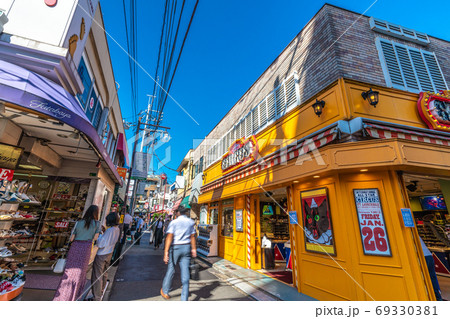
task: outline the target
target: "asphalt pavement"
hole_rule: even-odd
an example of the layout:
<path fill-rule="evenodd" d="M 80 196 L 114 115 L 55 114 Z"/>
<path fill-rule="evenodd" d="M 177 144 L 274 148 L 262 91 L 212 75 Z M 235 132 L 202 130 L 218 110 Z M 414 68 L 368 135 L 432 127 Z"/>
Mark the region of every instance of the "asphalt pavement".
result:
<path fill-rule="evenodd" d="M 108 299 L 112 301 L 167 301 L 160 296 L 160 291 L 167 266 L 163 261 L 163 248 L 154 251 L 154 245 L 149 245 L 149 233 L 144 233 L 141 241 L 141 245 L 134 245 L 130 247 L 130 242 L 125 246 L 122 252 L 127 250 L 119 264 Z M 254 299 L 235 288 L 223 277 L 220 272 L 199 260 L 197 261 L 200 267 L 199 280 L 190 280 L 190 292 L 189 301 L 195 301 L 199 300 L 252 301 Z M 181 291 L 181 283 L 179 267 L 177 267 L 173 282 L 173 286 L 170 295 L 172 300 L 180 301 Z"/>

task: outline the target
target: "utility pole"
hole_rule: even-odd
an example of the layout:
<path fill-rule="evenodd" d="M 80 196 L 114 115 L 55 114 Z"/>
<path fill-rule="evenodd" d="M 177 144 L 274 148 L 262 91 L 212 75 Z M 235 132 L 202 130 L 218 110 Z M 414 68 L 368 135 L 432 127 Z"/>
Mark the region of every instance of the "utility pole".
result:
<path fill-rule="evenodd" d="M 147 128 L 147 126 L 149 126 L 153 127 L 155 131 L 160 128 L 167 130 L 171 128 L 163 126 L 148 123 L 147 122 L 142 122 L 142 116 L 140 116 L 138 120 L 137 127 L 136 125 L 135 138 L 133 148 L 132 158 L 129 172 L 129 176 L 127 184 L 126 192 L 124 201 L 126 206 L 129 198 L 128 194 L 131 182 L 132 172 L 133 174 L 133 168 L 135 160 L 135 155 L 138 142 L 139 136 L 141 129 L 141 124 L 143 127 L 144 132 Z M 133 188 L 132 195 L 132 202 L 131 200 L 129 206 L 130 212 L 131 212 L 134 206 L 134 195 L 136 191 L 138 182 L 138 180 L 136 180 Z"/>

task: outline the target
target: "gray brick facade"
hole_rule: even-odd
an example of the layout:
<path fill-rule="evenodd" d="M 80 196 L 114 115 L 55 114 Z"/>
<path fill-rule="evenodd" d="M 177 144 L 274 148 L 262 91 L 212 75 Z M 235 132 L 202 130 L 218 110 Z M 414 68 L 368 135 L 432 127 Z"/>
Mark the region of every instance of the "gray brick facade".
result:
<path fill-rule="evenodd" d="M 220 138 L 287 77 L 295 71 L 299 77 L 300 104 L 304 103 L 326 87 L 341 77 L 380 86 L 387 86 L 375 41 L 376 37 L 384 38 L 416 48 L 421 48 L 435 53 L 447 83 L 450 83 L 450 42 L 429 36 L 430 45 L 424 46 L 372 31 L 369 22 L 370 17 L 330 5 L 325 4 L 266 70 L 262 74 L 193 152 L 194 164 L 203 156 L 205 164 L 207 150 L 216 140 Z"/>

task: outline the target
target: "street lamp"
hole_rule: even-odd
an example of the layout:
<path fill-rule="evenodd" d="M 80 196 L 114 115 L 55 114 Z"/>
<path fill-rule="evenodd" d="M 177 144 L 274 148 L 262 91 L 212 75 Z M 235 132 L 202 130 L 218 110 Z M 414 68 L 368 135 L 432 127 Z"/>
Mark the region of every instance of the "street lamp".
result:
<path fill-rule="evenodd" d="M 321 100 L 320 101 L 316 99 L 316 101 L 312 106 L 313 109 L 315 113 L 319 118 L 322 113 L 323 109 L 325 105 L 325 101 Z"/>
<path fill-rule="evenodd" d="M 370 88 L 368 91 L 364 92 L 361 93 L 362 96 L 364 100 L 368 100 L 369 104 L 375 107 L 378 103 L 379 99 L 379 93 L 378 91 L 374 91 Z"/>

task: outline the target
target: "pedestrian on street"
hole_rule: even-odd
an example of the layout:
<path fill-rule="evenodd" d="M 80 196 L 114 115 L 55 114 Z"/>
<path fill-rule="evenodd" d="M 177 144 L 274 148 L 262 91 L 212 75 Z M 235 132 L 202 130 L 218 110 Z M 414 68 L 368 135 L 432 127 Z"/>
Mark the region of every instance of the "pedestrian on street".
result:
<path fill-rule="evenodd" d="M 154 242 L 155 250 L 158 249 L 162 242 L 163 236 L 163 228 L 164 224 L 162 216 L 160 216 L 155 226 L 155 235 Z"/>
<path fill-rule="evenodd" d="M 127 235 L 132 223 L 132 217 L 129 213 L 128 211 L 127 211 L 124 217 L 123 226 L 123 231 L 122 244 L 124 244 L 126 240 Z"/>
<path fill-rule="evenodd" d="M 171 222 L 168 227 L 164 253 L 164 261 L 168 266 L 166 274 L 163 281 L 162 287 L 160 292 L 163 298 L 170 299 L 169 292 L 171 288 L 176 266 L 178 264 L 180 265 L 182 289 L 181 298 L 182 301 L 187 301 L 189 294 L 189 285 L 190 273 L 189 269 L 191 257 L 196 257 L 196 243 L 195 236 L 194 221 L 187 217 L 189 210 L 184 208 L 178 208 L 176 215 L 176 219 Z"/>
<path fill-rule="evenodd" d="M 100 235 L 97 241 L 98 250 L 95 258 L 93 264 L 92 276 L 91 280 L 92 284 L 92 291 L 94 296 L 93 300 L 100 301 L 107 282 L 107 272 L 113 253 L 114 248 L 120 236 L 120 230 L 118 226 L 119 220 L 119 216 L 115 212 L 111 212 L 106 218 L 106 227 L 108 227 L 104 233 Z"/>
<path fill-rule="evenodd" d="M 86 275 L 92 249 L 92 244 L 98 237 L 101 230 L 101 225 L 99 221 L 99 208 L 95 205 L 91 205 L 87 210 L 83 217 L 83 219 L 75 224 L 73 232 L 69 239 L 69 243 L 71 244 L 67 257 L 65 270 L 55 294 L 54 301 L 75 301 L 81 296 L 86 279 Z"/>
<path fill-rule="evenodd" d="M 136 223 L 136 230 L 135 237 L 136 241 L 135 243 L 136 245 L 140 245 L 140 240 L 142 235 L 142 231 L 144 226 L 144 221 L 141 214 L 139 216 Z"/>
<path fill-rule="evenodd" d="M 156 221 L 154 218 L 151 218 L 149 222 L 149 230 L 150 234 L 149 239 L 149 245 L 153 243 L 154 239 L 154 237 Z"/>

